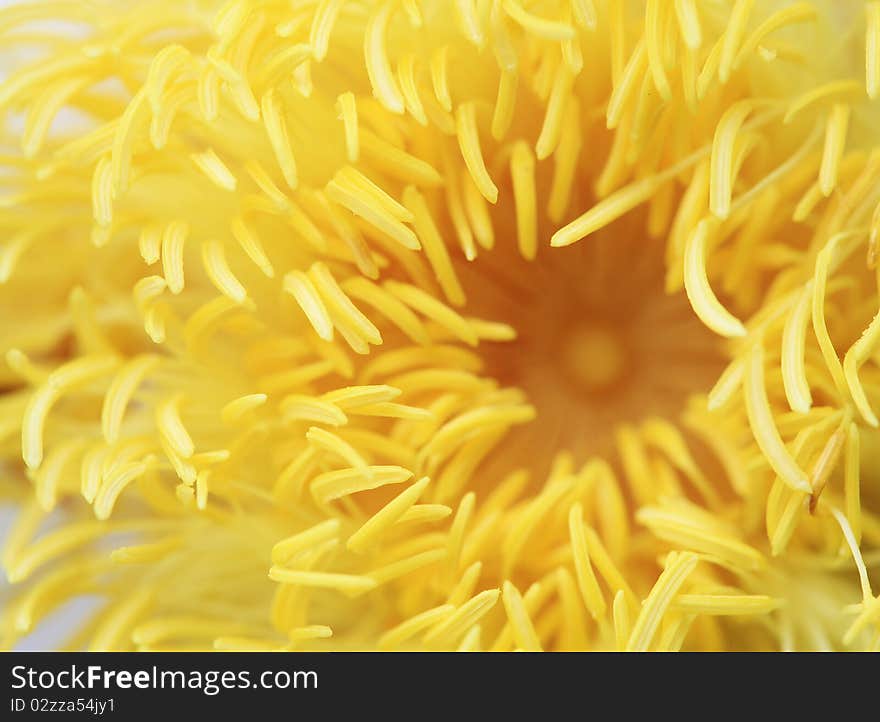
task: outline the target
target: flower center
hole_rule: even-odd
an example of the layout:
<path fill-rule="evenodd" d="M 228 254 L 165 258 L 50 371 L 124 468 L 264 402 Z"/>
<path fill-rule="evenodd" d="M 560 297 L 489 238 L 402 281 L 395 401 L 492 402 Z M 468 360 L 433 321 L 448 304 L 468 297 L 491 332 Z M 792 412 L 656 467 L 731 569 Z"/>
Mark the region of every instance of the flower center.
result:
<path fill-rule="evenodd" d="M 695 318 L 683 293 L 669 295 L 664 291 L 665 271 L 661 244 L 646 236 L 638 220 L 616 222 L 585 243 L 562 249 L 541 248 L 535 261 L 523 260 L 515 250 L 499 245 L 472 263 L 463 263 L 460 272 L 468 295 L 467 312 L 482 318 L 506 322 L 517 331 L 515 341 L 480 346 L 488 374 L 502 385 L 522 388 L 537 411 L 537 420 L 513 432 L 521 437 L 516 461 L 534 468 L 564 449 L 580 460 L 596 456 L 613 457 L 614 432 L 622 424 L 636 424 L 652 416 L 676 420 L 691 394 L 708 392 L 723 367 L 722 342 Z"/>
<path fill-rule="evenodd" d="M 625 382 L 631 360 L 626 341 L 615 329 L 600 322 L 589 321 L 573 327 L 560 341 L 560 369 L 572 386 L 586 394 L 608 392 L 613 392 L 616 386 Z"/>

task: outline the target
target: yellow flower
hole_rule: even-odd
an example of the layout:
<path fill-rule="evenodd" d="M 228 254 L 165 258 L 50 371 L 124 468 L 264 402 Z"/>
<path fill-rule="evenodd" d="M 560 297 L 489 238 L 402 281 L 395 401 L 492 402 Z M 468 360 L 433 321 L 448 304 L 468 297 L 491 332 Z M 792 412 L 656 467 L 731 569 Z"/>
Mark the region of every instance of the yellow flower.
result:
<path fill-rule="evenodd" d="M 83 594 L 102 600 L 62 644 L 87 649 L 876 649 L 880 643 L 880 605 L 869 576 L 880 557 L 880 486 L 877 255 L 880 236 L 880 2 L 755 2 L 751 0 L 194 0 L 98 1 L 17 4 L 0 12 L 2 187 L 0 194 L 0 457 L 4 496 L 20 507 L 1 554 L 11 588 L 0 615 L 0 644 L 13 648 L 57 608 Z"/>

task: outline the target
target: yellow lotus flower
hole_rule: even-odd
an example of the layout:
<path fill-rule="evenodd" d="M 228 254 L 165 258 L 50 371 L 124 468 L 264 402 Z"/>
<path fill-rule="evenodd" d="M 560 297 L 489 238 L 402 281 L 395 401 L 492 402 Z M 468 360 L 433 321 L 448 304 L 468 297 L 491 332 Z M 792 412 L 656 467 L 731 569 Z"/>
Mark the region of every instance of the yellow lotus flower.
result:
<path fill-rule="evenodd" d="M 0 642 L 13 648 L 55 610 L 82 594 L 100 597 L 100 607 L 70 632 L 69 647 L 93 649 L 876 649 L 880 643 L 880 605 L 869 574 L 880 558 L 880 486 L 877 255 L 880 236 L 880 2 L 754 2 L 750 0 L 196 0 L 58 2 L 18 4 L 0 13 L 3 170 L 0 200 L 0 457 L 5 497 L 20 507 L 1 554 L 10 586 L 0 618 Z"/>

